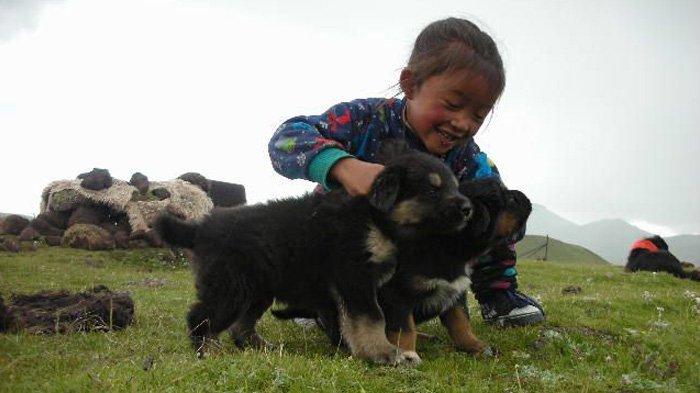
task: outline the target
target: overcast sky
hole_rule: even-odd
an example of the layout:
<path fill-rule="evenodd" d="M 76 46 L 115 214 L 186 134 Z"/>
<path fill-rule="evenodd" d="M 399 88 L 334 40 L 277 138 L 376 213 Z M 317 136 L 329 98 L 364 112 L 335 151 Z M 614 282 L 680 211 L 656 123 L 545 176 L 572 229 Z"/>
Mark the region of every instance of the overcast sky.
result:
<path fill-rule="evenodd" d="M 138 170 L 153 180 L 169 180 L 192 170 L 209 178 L 243 184 L 252 203 L 311 190 L 309 182 L 288 180 L 273 172 L 265 146 L 279 123 L 298 114 L 318 114 L 335 103 L 356 98 L 390 96 L 418 32 L 429 22 L 449 15 L 470 18 L 495 37 L 507 67 L 507 88 L 488 125 L 476 137 L 477 143 L 496 162 L 508 186 L 524 191 L 533 201 L 576 223 L 619 217 L 660 235 L 700 232 L 700 2 L 694 0 L 530 1 L 356 1 L 92 0 L 0 0 L 0 212 L 38 215 L 41 190 L 52 180 L 72 178 L 95 167 L 107 168 L 115 178 L 127 180 Z"/>

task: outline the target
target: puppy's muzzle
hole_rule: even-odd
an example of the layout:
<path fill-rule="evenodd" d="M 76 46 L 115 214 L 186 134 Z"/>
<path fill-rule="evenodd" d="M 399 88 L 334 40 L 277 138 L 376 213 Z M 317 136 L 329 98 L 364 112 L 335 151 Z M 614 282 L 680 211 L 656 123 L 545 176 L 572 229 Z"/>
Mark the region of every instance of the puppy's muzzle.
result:
<path fill-rule="evenodd" d="M 462 221 L 459 227 L 460 231 L 468 222 L 472 217 L 474 213 L 474 206 L 470 200 L 466 197 L 460 195 L 455 198 L 456 199 L 456 203 L 462 215 Z"/>

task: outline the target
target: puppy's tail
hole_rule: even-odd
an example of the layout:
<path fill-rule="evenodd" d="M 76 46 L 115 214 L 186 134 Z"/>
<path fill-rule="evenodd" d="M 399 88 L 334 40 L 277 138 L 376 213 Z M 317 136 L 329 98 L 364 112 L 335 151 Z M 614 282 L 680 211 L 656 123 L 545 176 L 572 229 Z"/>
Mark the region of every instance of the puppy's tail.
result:
<path fill-rule="evenodd" d="M 172 246 L 187 248 L 194 248 L 194 241 L 198 225 L 194 223 L 187 222 L 166 213 L 159 216 L 154 225 L 156 231 L 165 242 Z"/>

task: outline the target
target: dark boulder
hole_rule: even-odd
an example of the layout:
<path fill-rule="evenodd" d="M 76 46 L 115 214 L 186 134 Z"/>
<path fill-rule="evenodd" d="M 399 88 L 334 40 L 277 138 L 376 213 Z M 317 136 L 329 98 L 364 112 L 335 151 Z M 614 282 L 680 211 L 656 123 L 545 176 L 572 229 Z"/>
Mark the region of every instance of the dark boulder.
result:
<path fill-rule="evenodd" d="M 56 211 L 50 210 L 45 212 L 38 215 L 36 219 L 41 218 L 47 222 L 47 223 L 56 228 L 63 229 L 61 230 L 67 229 L 68 225 L 68 221 L 70 217 L 71 212 L 67 211 Z"/>
<path fill-rule="evenodd" d="M 247 202 L 245 189 L 244 185 L 213 180 L 209 184 L 209 188 L 208 195 L 211 199 L 214 205 L 218 207 L 231 207 L 244 204 Z"/>
<path fill-rule="evenodd" d="M 208 192 L 209 188 L 209 182 L 206 177 L 198 173 L 194 172 L 188 172 L 181 175 L 177 178 L 183 180 L 195 185 L 199 186 L 203 191 Z"/>
<path fill-rule="evenodd" d="M 71 212 L 69 211 L 52 211 L 52 210 L 40 214 L 33 220 L 31 221 L 30 226 L 37 230 L 41 235 L 48 236 L 62 236 L 63 232 L 68 227 L 68 222 Z"/>
<path fill-rule="evenodd" d="M 1 229 L 0 234 L 18 235 L 30 224 L 30 220 L 26 218 L 19 215 L 9 215 L 3 220 Z"/>
<path fill-rule="evenodd" d="M 44 238 L 46 244 L 49 246 L 55 247 L 56 246 L 60 246 L 62 242 L 62 236 L 55 236 L 49 235 Z"/>
<path fill-rule="evenodd" d="M 163 188 L 157 188 L 153 190 L 152 189 L 152 194 L 159 200 L 163 200 L 167 199 L 171 197 L 171 194 L 167 189 Z"/>
<path fill-rule="evenodd" d="M 97 191 L 105 189 L 111 187 L 113 183 L 113 180 L 108 170 L 99 168 L 95 168 L 91 171 L 78 175 L 78 179 L 82 179 L 81 187 L 88 189 Z"/>
<path fill-rule="evenodd" d="M 98 226 L 104 222 L 108 222 L 110 218 L 109 208 L 90 204 L 84 204 L 86 205 L 79 206 L 72 212 L 68 221 L 68 226 L 69 228 L 77 224 L 90 224 Z"/>
<path fill-rule="evenodd" d="M 21 241 L 32 241 L 40 239 L 41 235 L 36 229 L 31 226 L 28 226 L 20 233 L 18 239 Z"/>
<path fill-rule="evenodd" d="M 128 183 L 135 187 L 138 190 L 140 194 L 147 194 L 149 187 L 149 182 L 148 177 L 139 172 L 135 172 Z"/>
<path fill-rule="evenodd" d="M 11 237 L 7 237 L 0 241 L 0 251 L 4 251 L 16 253 L 20 252 L 21 248 L 20 243 L 17 239 Z"/>

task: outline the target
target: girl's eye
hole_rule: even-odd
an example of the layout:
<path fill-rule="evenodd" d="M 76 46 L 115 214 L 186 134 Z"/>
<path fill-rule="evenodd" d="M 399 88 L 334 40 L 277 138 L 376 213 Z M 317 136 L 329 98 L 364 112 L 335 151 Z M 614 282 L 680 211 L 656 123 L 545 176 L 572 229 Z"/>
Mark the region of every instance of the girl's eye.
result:
<path fill-rule="evenodd" d="M 480 113 L 476 113 L 475 116 L 475 120 L 480 121 L 478 122 L 483 122 L 486 118 L 488 116 L 488 112 L 482 114 Z"/>
<path fill-rule="evenodd" d="M 458 110 L 462 108 L 458 105 L 449 101 L 445 101 L 445 105 L 447 109 L 452 110 Z"/>

